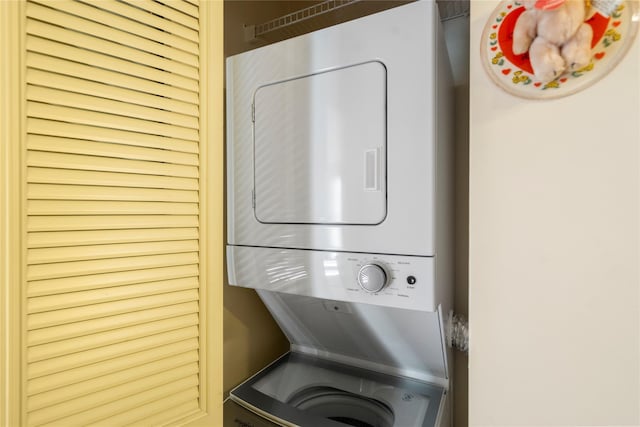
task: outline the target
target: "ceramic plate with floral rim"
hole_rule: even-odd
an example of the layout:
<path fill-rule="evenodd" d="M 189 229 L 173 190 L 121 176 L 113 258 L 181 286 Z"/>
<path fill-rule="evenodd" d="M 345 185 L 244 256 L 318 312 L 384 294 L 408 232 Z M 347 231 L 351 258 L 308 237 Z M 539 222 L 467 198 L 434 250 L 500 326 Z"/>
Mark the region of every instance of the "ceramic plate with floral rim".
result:
<path fill-rule="evenodd" d="M 592 6 L 596 11 L 587 22 L 593 29 L 592 52 L 592 60 L 588 66 L 573 72 L 566 72 L 555 80 L 545 84 L 535 78 L 527 53 L 518 56 L 512 52 L 513 30 L 518 17 L 525 11 L 524 6 L 518 1 L 506 1 L 500 3 L 485 26 L 481 42 L 481 58 L 484 68 L 499 87 L 516 96 L 534 99 L 547 99 L 563 97 L 584 89 L 603 77 L 617 65 L 633 43 L 637 33 L 640 17 L 639 0 L 592 0 Z"/>

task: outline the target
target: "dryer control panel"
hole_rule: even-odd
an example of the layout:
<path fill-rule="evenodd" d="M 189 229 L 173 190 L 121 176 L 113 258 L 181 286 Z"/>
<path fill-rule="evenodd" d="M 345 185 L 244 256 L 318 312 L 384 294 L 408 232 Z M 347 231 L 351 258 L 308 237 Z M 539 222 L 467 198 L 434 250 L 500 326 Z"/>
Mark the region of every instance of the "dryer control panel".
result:
<path fill-rule="evenodd" d="M 437 287 L 434 281 L 434 257 L 426 257 L 387 255 L 256 247 L 234 246 L 229 245 L 227 249 L 227 263 L 230 285 L 336 300 L 419 310 L 435 311 L 440 301 L 437 301 Z"/>

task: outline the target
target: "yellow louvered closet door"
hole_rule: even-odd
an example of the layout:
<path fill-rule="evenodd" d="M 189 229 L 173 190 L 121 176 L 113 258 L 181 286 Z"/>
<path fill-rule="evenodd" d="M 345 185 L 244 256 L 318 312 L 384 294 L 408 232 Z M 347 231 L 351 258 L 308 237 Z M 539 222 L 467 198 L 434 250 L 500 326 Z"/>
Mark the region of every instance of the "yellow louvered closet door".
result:
<path fill-rule="evenodd" d="M 199 411 L 201 394 L 200 279 L 200 248 L 199 9 L 197 1 L 163 0 L 39 1 L 26 2 L 25 75 L 26 271 L 24 345 L 24 414 L 27 425 L 79 426 L 84 425 L 153 425 L 166 423 Z"/>

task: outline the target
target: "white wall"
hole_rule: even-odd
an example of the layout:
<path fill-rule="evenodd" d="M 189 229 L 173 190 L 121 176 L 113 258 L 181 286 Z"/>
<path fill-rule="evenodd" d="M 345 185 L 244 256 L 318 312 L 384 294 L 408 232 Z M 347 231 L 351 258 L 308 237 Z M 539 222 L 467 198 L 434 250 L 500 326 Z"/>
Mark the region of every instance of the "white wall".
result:
<path fill-rule="evenodd" d="M 498 1 L 472 1 L 470 69 L 470 329 L 470 426 L 513 426 L 640 425 L 640 305 L 639 274 L 640 212 L 639 208 L 640 82 L 640 43 L 638 39 L 621 64 L 600 82 L 578 94 L 554 101 L 528 101 L 504 93 L 489 80 L 481 65 L 479 50 L 481 33 Z"/>

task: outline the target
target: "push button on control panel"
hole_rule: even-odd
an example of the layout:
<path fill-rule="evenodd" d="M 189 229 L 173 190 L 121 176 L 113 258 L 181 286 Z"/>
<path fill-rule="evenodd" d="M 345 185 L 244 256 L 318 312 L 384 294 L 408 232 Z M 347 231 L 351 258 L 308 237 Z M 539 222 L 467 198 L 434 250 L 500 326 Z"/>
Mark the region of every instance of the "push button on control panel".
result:
<path fill-rule="evenodd" d="M 413 285 L 417 282 L 417 280 L 415 276 L 411 275 L 409 276 L 407 276 L 406 280 L 408 284 Z"/>

